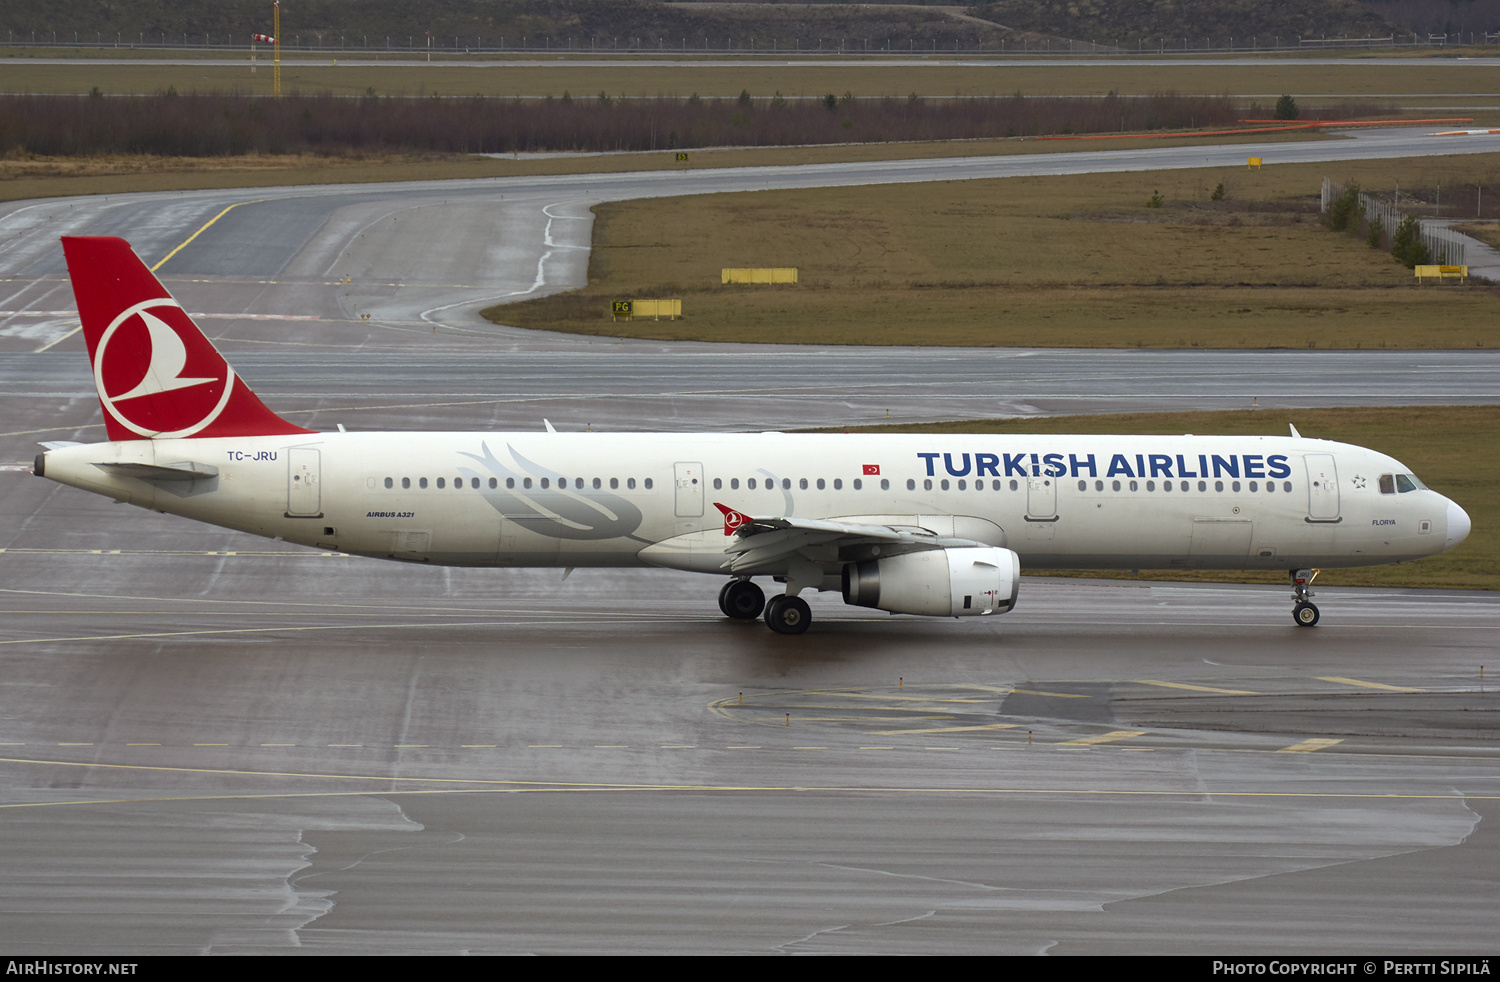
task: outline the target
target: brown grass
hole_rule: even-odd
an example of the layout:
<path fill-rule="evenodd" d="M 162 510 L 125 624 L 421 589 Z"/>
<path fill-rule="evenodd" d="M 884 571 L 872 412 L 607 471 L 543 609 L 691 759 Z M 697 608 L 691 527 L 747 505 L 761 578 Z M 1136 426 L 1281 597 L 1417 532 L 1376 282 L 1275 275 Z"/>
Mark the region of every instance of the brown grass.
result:
<path fill-rule="evenodd" d="M 1468 539 L 1455 550 L 1411 564 L 1324 572 L 1318 583 L 1332 585 L 1500 590 L 1500 457 L 1487 450 L 1500 445 L 1500 406 L 1462 406 L 1276 410 L 1055 417 L 963 422 L 920 426 L 850 428 L 855 432 L 1072 433 L 1206 434 L 1287 434 L 1289 422 L 1305 437 L 1330 439 L 1373 448 L 1398 458 L 1435 490 L 1453 499 L 1469 513 L 1474 527 Z M 1140 578 L 1226 582 L 1285 583 L 1284 573 L 1141 573 Z"/>
<path fill-rule="evenodd" d="M 1403 188 L 1491 180 L 1500 166 L 1488 158 L 1423 158 L 1363 163 L 1039 178 L 725 195 L 600 205 L 588 288 L 575 294 L 491 309 L 486 315 L 508 324 L 611 336 L 808 343 L 1147 347 L 1438 348 L 1495 346 L 1498 292 L 1489 286 L 1419 290 L 1409 271 L 1356 237 L 1330 233 L 1317 222 L 1317 187 L 1323 173 L 1374 188 L 1398 179 Z M 682 297 L 686 318 L 673 322 L 612 322 L 608 301 L 616 297 Z M 720 287 L 719 269 L 728 266 L 798 266 L 798 286 Z M 1230 200 L 1212 203 L 1211 190 L 1222 181 Z M 1159 189 L 1167 205 L 1148 209 L 1147 200 Z"/>
<path fill-rule="evenodd" d="M 743 89 L 758 97 L 780 91 L 788 98 L 820 98 L 827 93 L 905 97 L 912 92 L 933 97 L 1006 95 L 1016 92 L 1038 95 L 1102 95 L 1110 90 L 1130 96 L 1174 91 L 1187 94 L 1294 93 L 1306 115 L 1320 103 L 1349 96 L 1386 100 L 1392 91 L 1440 101 L 1451 94 L 1491 91 L 1493 69 L 1448 58 L 1414 58 L 1408 67 L 1373 69 L 1354 56 L 1339 65 L 1269 64 L 1251 59 L 1227 66 L 1076 63 L 1044 66 L 1015 60 L 990 65 L 954 64 L 940 59 L 913 65 L 877 65 L 851 58 L 839 65 L 752 61 L 706 64 L 687 58 L 669 65 L 583 64 L 556 58 L 519 65 L 449 66 L 440 57 L 432 63 L 348 64 L 369 59 L 353 51 L 338 68 L 331 65 L 332 57 L 283 59 L 283 90 L 358 95 L 372 88 L 380 95 L 508 96 L 593 95 L 601 91 L 633 97 L 701 95 L 734 98 Z M 86 93 L 96 86 L 107 94 L 129 93 L 237 91 L 270 94 L 271 74 L 267 54 L 262 52 L 258 75 L 250 76 L 247 51 L 242 65 L 27 64 L 23 59 L 0 65 L 0 91 L 22 93 Z"/>

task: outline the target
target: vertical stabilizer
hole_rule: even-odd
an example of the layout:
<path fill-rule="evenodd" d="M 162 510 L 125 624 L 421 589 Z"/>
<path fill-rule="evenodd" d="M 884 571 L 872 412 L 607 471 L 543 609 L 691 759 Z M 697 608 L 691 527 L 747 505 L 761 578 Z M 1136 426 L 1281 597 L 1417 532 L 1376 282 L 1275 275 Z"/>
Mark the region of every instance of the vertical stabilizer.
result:
<path fill-rule="evenodd" d="M 314 432 L 288 422 L 269 410 L 241 379 L 123 239 L 112 237 L 64 237 L 62 241 L 95 381 L 110 440 L 277 435 Z"/>

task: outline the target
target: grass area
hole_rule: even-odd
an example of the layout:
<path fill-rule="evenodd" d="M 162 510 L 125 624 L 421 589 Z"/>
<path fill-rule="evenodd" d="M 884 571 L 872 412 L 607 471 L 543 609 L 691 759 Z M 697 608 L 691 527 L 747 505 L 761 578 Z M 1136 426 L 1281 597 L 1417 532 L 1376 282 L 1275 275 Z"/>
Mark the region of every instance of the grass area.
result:
<path fill-rule="evenodd" d="M 1500 590 L 1500 457 L 1487 449 L 1500 446 L 1500 406 L 1463 406 L 1235 411 L 1031 418 L 893 427 L 848 428 L 852 432 L 1036 433 L 1286 435 L 1290 422 L 1306 437 L 1336 440 L 1375 449 L 1401 460 L 1430 487 L 1461 505 L 1474 523 L 1468 540 L 1452 551 L 1411 564 L 1323 572 L 1319 584 Z M 1285 583 L 1285 574 L 1164 571 L 1160 573 L 1141 572 L 1138 578 L 1224 582 Z M 1089 573 L 1095 575 L 1132 579 L 1128 574 Z"/>
<path fill-rule="evenodd" d="M 1327 232 L 1317 220 L 1317 189 L 1324 174 L 1370 188 L 1495 183 L 1500 161 L 1484 156 L 1234 168 L 1030 178 L 704 196 L 599 205 L 588 287 L 575 293 L 493 308 L 485 316 L 507 324 L 596 335 L 679 339 L 856 344 L 1106 347 L 1473 348 L 1499 345 L 1500 290 L 1485 285 L 1419 289 L 1409 270 L 1355 237 Z M 685 317 L 677 321 L 612 322 L 609 300 L 628 297 L 682 298 Z M 796 266 L 801 274 L 796 286 L 720 286 L 721 267 Z M 1221 182 L 1228 200 L 1209 200 Z M 1147 206 L 1159 190 L 1163 207 Z"/>
<path fill-rule="evenodd" d="M 920 95 L 934 98 L 1024 94 L 1037 95 L 1146 95 L 1165 92 L 1238 96 L 1270 108 L 1275 93 L 1294 92 L 1306 118 L 1319 104 L 1365 98 L 1389 103 L 1392 91 L 1440 101 L 1455 93 L 1489 92 L 1493 87 L 1493 69 L 1448 58 L 1412 58 L 1406 66 L 1373 68 L 1356 57 L 1337 64 L 1270 64 L 1252 59 L 1230 65 L 1154 64 L 1079 62 L 1041 65 L 1021 60 L 982 64 L 959 64 L 938 60 L 892 65 L 866 63 L 852 58 L 838 64 L 754 61 L 702 63 L 689 59 L 667 64 L 584 64 L 561 58 L 520 63 L 460 65 L 406 61 L 380 64 L 353 51 L 335 67 L 333 57 L 282 59 L 283 92 L 398 95 L 559 97 L 566 91 L 577 97 L 605 92 L 632 97 L 687 96 L 734 98 L 747 89 L 753 96 L 820 99 L 829 92 L 867 97 Z M 25 59 L 0 62 L 0 93 L 85 94 L 95 87 L 107 94 L 232 91 L 271 94 L 270 56 L 262 50 L 257 75 L 250 75 L 247 51 L 241 64 L 109 64 L 101 63 L 27 64 Z"/>
<path fill-rule="evenodd" d="M 1473 222 L 1452 226 L 1455 230 L 1486 243 L 1493 248 L 1500 249 L 1500 223 L 1492 222 Z"/>

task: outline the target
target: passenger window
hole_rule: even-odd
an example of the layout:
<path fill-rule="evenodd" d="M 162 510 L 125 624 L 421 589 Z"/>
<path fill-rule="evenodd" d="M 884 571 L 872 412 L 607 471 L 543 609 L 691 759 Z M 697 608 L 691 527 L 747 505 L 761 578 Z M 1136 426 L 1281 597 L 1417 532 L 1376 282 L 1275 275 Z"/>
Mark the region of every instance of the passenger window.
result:
<path fill-rule="evenodd" d="M 592 479 L 592 487 L 596 490 L 601 489 L 601 485 L 602 483 L 600 478 L 596 477 Z"/>
<path fill-rule="evenodd" d="M 401 483 L 402 489 L 409 489 L 411 485 L 410 478 L 406 477 L 403 477 Z"/>
<path fill-rule="evenodd" d="M 1258 482 L 1254 481 L 1250 481 L 1248 484 L 1248 490 L 1253 493 L 1258 491 Z"/>
<path fill-rule="evenodd" d="M 1146 491 L 1149 492 L 1155 492 L 1155 482 L 1151 480 L 1148 480 L 1145 485 Z"/>
<path fill-rule="evenodd" d="M 652 488 L 653 484 L 652 479 L 648 477 L 643 482 L 643 487 L 648 490 Z"/>
<path fill-rule="evenodd" d="M 735 478 L 730 480 L 730 488 L 733 490 L 737 490 L 739 487 L 739 479 Z"/>
<path fill-rule="evenodd" d="M 388 477 L 384 479 L 384 486 L 387 490 L 393 488 L 394 483 L 392 478 Z"/>
<path fill-rule="evenodd" d="M 1132 492 L 1136 492 L 1138 489 L 1138 482 L 1132 479 L 1129 483 L 1129 490 Z"/>
<path fill-rule="evenodd" d="M 924 479 L 924 483 L 923 485 L 924 489 L 929 491 L 933 489 L 933 483 L 931 479 Z"/>
<path fill-rule="evenodd" d="M 540 479 L 540 486 L 543 490 L 549 488 L 549 478 L 544 477 Z"/>
<path fill-rule="evenodd" d="M 522 483 L 523 489 L 530 489 L 532 486 L 532 478 L 528 477 L 524 477 Z"/>
<path fill-rule="evenodd" d="M 833 484 L 833 490 L 842 490 L 842 479 L 834 479 Z M 821 489 L 822 484 L 821 479 L 819 485 Z"/>
<path fill-rule="evenodd" d="M 1087 489 L 1087 484 L 1086 480 L 1078 480 L 1078 490 L 1081 492 L 1085 492 Z"/>
<path fill-rule="evenodd" d="M 799 479 L 799 489 L 804 490 L 808 489 L 808 482 L 806 478 Z"/>
<path fill-rule="evenodd" d="M 1283 483 L 1283 491 L 1287 493 L 1291 492 L 1293 488 L 1292 483 L 1288 481 Z"/>
<path fill-rule="evenodd" d="M 816 488 L 819 490 L 825 490 L 825 480 L 821 478 L 816 480 Z"/>
<path fill-rule="evenodd" d="M 907 479 L 907 490 L 915 490 L 916 485 L 914 479 Z"/>
<path fill-rule="evenodd" d="M 714 490 L 720 490 L 722 487 L 722 480 L 719 478 L 715 478 L 713 481 L 713 486 Z"/>
<path fill-rule="evenodd" d="M 491 477 L 488 481 L 488 485 L 490 489 L 496 489 L 498 486 L 498 481 L 496 477 Z"/>
<path fill-rule="evenodd" d="M 1015 479 L 1011 479 L 1009 483 L 1009 487 L 1011 491 L 1018 491 L 1018 481 Z"/>
<path fill-rule="evenodd" d="M 782 481 L 782 490 L 789 490 L 791 486 L 791 480 L 785 477 Z"/>
<path fill-rule="evenodd" d="M 636 480 L 633 478 L 628 478 L 626 484 L 627 482 L 627 489 L 634 490 L 636 485 Z"/>
<path fill-rule="evenodd" d="M 419 489 L 426 489 L 428 485 L 428 480 L 425 476 L 419 479 Z"/>

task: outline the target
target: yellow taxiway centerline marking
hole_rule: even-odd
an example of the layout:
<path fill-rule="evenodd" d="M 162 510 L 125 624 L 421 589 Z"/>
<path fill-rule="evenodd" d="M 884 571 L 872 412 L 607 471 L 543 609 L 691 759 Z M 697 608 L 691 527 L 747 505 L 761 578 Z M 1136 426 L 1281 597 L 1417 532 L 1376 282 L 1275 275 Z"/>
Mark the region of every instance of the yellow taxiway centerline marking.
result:
<path fill-rule="evenodd" d="M 991 724 L 949 727 L 879 731 L 871 731 L 870 735 L 908 735 L 942 733 L 968 732 L 1017 728 L 1020 724 L 997 723 Z"/>
<path fill-rule="evenodd" d="M 1256 695 L 1260 693 L 1245 690 L 1238 690 L 1156 680 L 1146 679 L 1134 680 L 1139 684 L 1227 695 Z"/>
<path fill-rule="evenodd" d="M 651 791 L 674 792 L 733 792 L 818 794 L 901 793 L 916 795 L 950 794 L 1037 795 L 1084 797 L 1145 797 L 1202 798 L 1391 800 L 1396 799 L 1457 801 L 1500 800 L 1500 794 L 1428 793 L 1203 790 L 1199 788 L 1168 790 L 1032 787 L 972 787 L 752 785 L 556 782 L 489 779 L 442 778 L 383 775 L 351 775 L 112 764 L 93 762 L 0 758 L 0 763 L 222 775 L 375 781 L 385 783 L 470 785 L 417 791 L 393 791 L 388 788 L 345 792 L 329 791 L 170 795 L 0 804 L 0 809 L 145 802 L 149 801 L 248 800 L 279 798 L 368 796 L 474 793 Z"/>
<path fill-rule="evenodd" d="M 1315 677 L 1321 681 L 1379 690 L 1411 693 L 1416 693 L 1429 691 L 1421 688 L 1398 686 L 1343 677 Z"/>
<path fill-rule="evenodd" d="M 1137 737 L 1147 735 L 1148 731 L 1117 730 L 1108 733 L 1062 742 L 1057 746 L 1089 746 Z"/>
<path fill-rule="evenodd" d="M 273 200 L 272 198 L 263 198 L 236 202 L 226 207 L 150 268 L 153 273 L 157 270 L 231 210 L 245 204 L 258 203 Z"/>
<path fill-rule="evenodd" d="M 1086 694 L 1065 693 L 1033 690 L 1014 689 L 1013 692 L 1021 694 L 1028 694 L 1048 697 L 1067 698 L 1091 698 Z"/>
<path fill-rule="evenodd" d="M 1278 750 L 1279 753 L 1303 753 L 1315 751 L 1342 743 L 1343 739 L 1323 738 L 1311 738 L 1298 743 Z"/>

